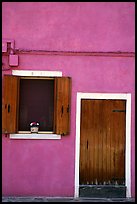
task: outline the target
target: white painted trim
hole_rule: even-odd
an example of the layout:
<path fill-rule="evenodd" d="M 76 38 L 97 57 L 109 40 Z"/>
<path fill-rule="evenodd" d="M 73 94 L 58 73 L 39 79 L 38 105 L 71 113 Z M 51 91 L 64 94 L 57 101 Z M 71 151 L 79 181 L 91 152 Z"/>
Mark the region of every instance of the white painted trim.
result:
<path fill-rule="evenodd" d="M 53 134 L 39 134 L 35 133 L 37 134 L 10 134 L 10 139 L 61 139 L 61 135 Z"/>
<path fill-rule="evenodd" d="M 129 93 L 125 94 L 121 93 L 83 93 L 79 92 L 77 93 L 76 110 L 76 134 L 75 153 L 75 182 L 74 197 L 79 197 L 79 167 L 80 149 L 80 124 L 81 106 L 81 99 L 121 99 L 126 100 L 126 146 L 125 169 L 125 184 L 127 188 L 126 195 L 126 197 L 131 197 L 131 94 Z"/>
<path fill-rule="evenodd" d="M 51 77 L 62 77 L 62 72 L 60 71 L 42 71 L 36 70 L 38 71 L 34 70 L 12 70 L 12 75 L 21 76 L 34 76 Z M 45 133 L 47 134 L 27 134 L 21 133 L 23 134 L 10 134 L 10 138 L 13 139 L 61 139 L 61 135 L 51 134 Z"/>
<path fill-rule="evenodd" d="M 81 99 L 79 94 L 77 94 L 77 99 L 76 114 L 76 139 L 75 154 L 75 192 L 74 197 L 79 197 L 79 159 L 80 151 L 79 153 L 80 149 L 80 116 L 81 106 L 80 108 L 81 103 Z"/>
<path fill-rule="evenodd" d="M 21 76 L 38 76 L 53 77 L 58 77 L 56 76 L 61 77 L 62 76 L 62 72 L 60 71 L 42 71 L 36 70 L 38 71 L 34 70 L 12 70 L 12 75 Z"/>
<path fill-rule="evenodd" d="M 129 94 L 127 95 L 126 112 L 126 148 L 125 146 L 126 150 L 126 156 L 125 169 L 126 183 L 125 183 L 127 187 L 126 197 L 127 195 L 127 197 L 131 197 L 131 94 Z"/>

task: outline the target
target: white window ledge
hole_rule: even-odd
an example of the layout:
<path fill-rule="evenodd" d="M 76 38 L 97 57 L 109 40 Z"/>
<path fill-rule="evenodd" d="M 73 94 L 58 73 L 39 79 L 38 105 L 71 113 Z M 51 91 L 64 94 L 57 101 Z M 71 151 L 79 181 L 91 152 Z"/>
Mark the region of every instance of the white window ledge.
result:
<path fill-rule="evenodd" d="M 48 77 L 62 77 L 62 72 L 60 71 L 47 71 L 33 70 L 12 70 L 12 75 L 23 76 L 41 76 L 45 77 L 43 76 Z"/>
<path fill-rule="evenodd" d="M 32 134 L 33 133 L 29 134 L 10 134 L 10 138 L 13 139 L 61 139 L 61 135 L 53 134 L 38 134 L 40 133 L 36 134 L 38 133 Z"/>

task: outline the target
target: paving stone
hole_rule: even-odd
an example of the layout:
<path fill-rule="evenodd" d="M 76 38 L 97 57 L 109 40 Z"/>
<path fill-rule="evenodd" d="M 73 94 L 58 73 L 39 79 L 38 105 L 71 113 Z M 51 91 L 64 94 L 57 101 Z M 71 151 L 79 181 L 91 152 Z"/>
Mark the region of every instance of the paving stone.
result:
<path fill-rule="evenodd" d="M 93 198 L 85 197 L 73 198 L 67 197 L 69 198 L 64 197 L 66 198 L 60 197 L 62 198 L 55 198 L 39 197 L 2 197 L 2 202 L 135 202 L 135 199 L 133 198 L 95 198 L 91 197 Z"/>

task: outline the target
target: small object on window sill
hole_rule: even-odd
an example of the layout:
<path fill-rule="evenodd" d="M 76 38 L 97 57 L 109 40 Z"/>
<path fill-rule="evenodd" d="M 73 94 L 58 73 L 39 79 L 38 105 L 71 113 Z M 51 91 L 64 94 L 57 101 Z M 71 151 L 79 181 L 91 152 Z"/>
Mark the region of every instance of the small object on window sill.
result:
<path fill-rule="evenodd" d="M 31 133 L 38 133 L 39 127 L 39 123 L 37 122 L 31 122 L 30 125 L 30 129 Z"/>

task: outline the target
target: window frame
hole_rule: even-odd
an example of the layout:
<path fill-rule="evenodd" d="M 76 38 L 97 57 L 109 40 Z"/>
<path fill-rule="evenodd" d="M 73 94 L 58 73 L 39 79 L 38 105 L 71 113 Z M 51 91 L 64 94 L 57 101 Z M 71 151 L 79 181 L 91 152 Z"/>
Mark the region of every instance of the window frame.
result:
<path fill-rule="evenodd" d="M 22 80 L 50 80 L 54 81 L 54 85 L 55 83 L 55 77 L 36 77 L 38 76 L 34 77 L 32 77 L 28 76 L 30 77 L 27 76 L 23 77 L 25 76 L 21 76 L 20 79 L 20 80 L 24 79 Z M 54 117 L 53 120 L 53 130 L 47 131 L 49 130 L 45 130 L 39 131 L 39 134 L 45 134 L 49 133 L 47 134 L 51 133 L 54 134 Z M 19 135 L 20 133 L 23 134 L 29 134 L 30 132 L 31 131 L 23 130 L 19 130 L 19 127 L 18 130 Z M 55 103 L 55 101 L 53 98 L 53 103 Z M 20 101 L 19 100 L 19 105 L 20 106 Z M 20 108 L 21 107 L 19 107 L 19 112 L 20 110 Z M 20 118 L 19 116 L 18 123 Z"/>

